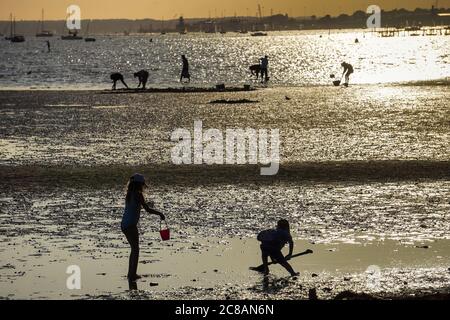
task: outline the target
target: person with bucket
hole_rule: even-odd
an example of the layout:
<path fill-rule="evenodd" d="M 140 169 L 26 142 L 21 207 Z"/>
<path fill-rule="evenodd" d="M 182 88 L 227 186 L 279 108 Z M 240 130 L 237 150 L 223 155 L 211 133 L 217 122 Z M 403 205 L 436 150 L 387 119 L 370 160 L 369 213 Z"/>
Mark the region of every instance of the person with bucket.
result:
<path fill-rule="evenodd" d="M 341 65 L 344 69 L 342 76 L 343 78 L 345 74 L 345 81 L 344 86 L 347 87 L 348 87 L 349 83 L 350 75 L 354 73 L 354 69 L 352 65 L 348 63 L 344 62 Z"/>
<path fill-rule="evenodd" d="M 273 261 L 275 261 L 285 268 L 292 276 L 296 276 L 300 273 L 295 272 L 291 265 L 287 261 L 292 257 L 294 245 L 290 231 L 289 221 L 283 219 L 277 222 L 277 229 L 271 229 L 263 231 L 258 234 L 257 238 L 261 243 L 260 247 L 262 254 L 262 260 L 264 268 L 264 274 L 269 275 L 268 258 L 270 256 Z M 285 257 L 281 251 L 287 242 L 289 245 L 289 254 Z"/>
<path fill-rule="evenodd" d="M 139 232 L 137 226 L 140 219 L 140 214 L 142 207 L 150 214 L 158 215 L 161 219 L 161 221 L 165 221 L 165 215 L 152 208 L 154 203 L 147 204 L 144 198 L 143 192 L 145 187 L 147 187 L 145 177 L 140 174 L 134 174 L 129 180 L 127 188 L 124 213 L 121 224 L 121 229 L 130 245 L 131 249 L 131 253 L 129 259 L 128 277 L 129 281 L 135 281 L 141 278 L 137 273 L 139 254 Z M 167 232 L 164 232 L 164 236 L 167 237 Z"/>

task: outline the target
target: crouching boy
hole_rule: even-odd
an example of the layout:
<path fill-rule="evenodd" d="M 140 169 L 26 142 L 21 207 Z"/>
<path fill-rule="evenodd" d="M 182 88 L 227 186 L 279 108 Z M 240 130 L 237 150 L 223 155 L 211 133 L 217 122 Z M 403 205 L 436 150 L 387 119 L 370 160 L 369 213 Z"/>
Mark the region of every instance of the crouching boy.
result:
<path fill-rule="evenodd" d="M 290 231 L 289 221 L 283 219 L 283 220 L 278 221 L 277 228 L 263 231 L 259 233 L 257 238 L 261 243 L 262 260 L 264 265 L 264 274 L 267 275 L 269 274 L 268 262 L 269 255 L 273 261 L 278 263 L 282 266 L 293 276 L 299 275 L 299 273 L 295 272 L 292 267 L 287 260 L 289 260 L 292 256 L 294 245 Z M 282 252 L 282 250 L 286 243 L 289 243 L 289 254 L 285 257 Z"/>

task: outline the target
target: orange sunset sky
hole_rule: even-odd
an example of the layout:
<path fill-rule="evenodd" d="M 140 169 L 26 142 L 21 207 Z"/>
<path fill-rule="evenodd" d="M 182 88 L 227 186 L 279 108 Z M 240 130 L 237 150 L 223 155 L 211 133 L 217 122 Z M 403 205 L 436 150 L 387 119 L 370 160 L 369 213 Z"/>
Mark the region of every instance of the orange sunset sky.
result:
<path fill-rule="evenodd" d="M 117 18 L 140 19 L 144 18 L 165 19 L 172 19 L 182 15 L 187 18 L 200 17 L 216 17 L 238 15 L 256 15 L 258 3 L 263 7 L 263 14 L 268 15 L 272 13 L 287 13 L 291 16 L 307 16 L 316 15 L 321 16 L 327 14 L 336 15 L 342 13 L 351 13 L 357 10 L 365 10 L 371 4 L 376 4 L 386 11 L 395 8 L 402 8 L 413 9 L 418 7 L 429 8 L 437 3 L 439 7 L 450 8 L 450 0 L 374 0 L 370 1 L 364 0 L 223 0 L 219 1 L 213 0 L 76 0 L 0 0 L 0 20 L 8 20 L 11 12 L 20 20 L 39 20 L 44 7 L 46 20 L 58 20 L 65 19 L 67 5 L 76 4 L 82 8 L 82 19 L 102 19 Z"/>

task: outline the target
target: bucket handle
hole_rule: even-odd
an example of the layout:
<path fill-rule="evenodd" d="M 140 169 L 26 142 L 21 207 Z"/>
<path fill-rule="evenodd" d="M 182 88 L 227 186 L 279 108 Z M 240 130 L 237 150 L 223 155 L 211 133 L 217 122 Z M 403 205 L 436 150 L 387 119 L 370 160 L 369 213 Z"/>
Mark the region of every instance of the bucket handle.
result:
<path fill-rule="evenodd" d="M 165 222 L 164 223 L 166 227 L 166 229 L 169 229 L 168 225 L 166 220 L 165 220 L 161 220 L 160 223 L 160 231 L 163 230 L 162 227 L 163 221 Z"/>

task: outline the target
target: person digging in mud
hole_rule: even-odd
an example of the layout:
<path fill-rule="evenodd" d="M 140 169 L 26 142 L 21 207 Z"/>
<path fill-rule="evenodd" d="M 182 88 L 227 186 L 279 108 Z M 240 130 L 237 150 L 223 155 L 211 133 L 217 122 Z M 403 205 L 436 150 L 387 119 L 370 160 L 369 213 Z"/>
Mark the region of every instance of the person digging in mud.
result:
<path fill-rule="evenodd" d="M 291 257 L 293 252 L 294 244 L 290 233 L 290 229 L 289 222 L 283 219 L 278 221 L 277 228 L 273 229 L 266 230 L 259 233 L 257 238 L 261 243 L 260 247 L 262 255 L 262 260 L 264 267 L 264 274 L 269 275 L 268 258 L 270 256 L 272 260 L 278 262 L 282 266 L 293 276 L 299 275 L 299 273 L 295 272 L 291 265 L 287 262 Z M 289 254 L 285 257 L 282 252 L 282 248 L 284 247 L 286 243 L 289 243 Z"/>
<path fill-rule="evenodd" d="M 163 220 L 165 220 L 165 215 L 152 208 L 154 204 L 151 201 L 148 205 L 145 201 L 143 193 L 144 188 L 147 187 L 144 176 L 140 174 L 135 174 L 129 179 L 126 196 L 125 207 L 121 225 L 121 229 L 130 245 L 131 249 L 131 253 L 129 258 L 128 279 L 130 281 L 135 281 L 141 278 L 137 273 L 139 257 L 139 232 L 137 226 L 140 219 L 140 212 L 142 207 L 150 214 L 158 215 Z"/>
<path fill-rule="evenodd" d="M 345 62 L 344 61 L 341 65 L 344 69 L 342 76 L 346 75 L 345 76 L 345 81 L 344 86 L 347 87 L 349 86 L 349 83 L 350 75 L 354 73 L 354 70 L 352 65 Z"/>
<path fill-rule="evenodd" d="M 134 74 L 134 77 L 139 79 L 139 84 L 137 88 L 140 88 L 141 84 L 144 91 L 146 89 L 146 85 L 149 77 L 149 72 L 145 70 L 142 70 Z"/>
<path fill-rule="evenodd" d="M 118 81 L 121 81 L 124 86 L 128 89 L 129 89 L 128 85 L 125 83 L 123 75 L 119 73 L 112 73 L 110 77 L 113 82 L 113 85 L 112 90 L 116 90 L 116 85 Z"/>
<path fill-rule="evenodd" d="M 261 66 L 260 64 L 256 64 L 251 66 L 250 65 L 249 69 L 252 75 L 255 76 L 256 76 L 256 80 L 260 79 L 259 78 L 259 76 L 261 72 Z"/>

